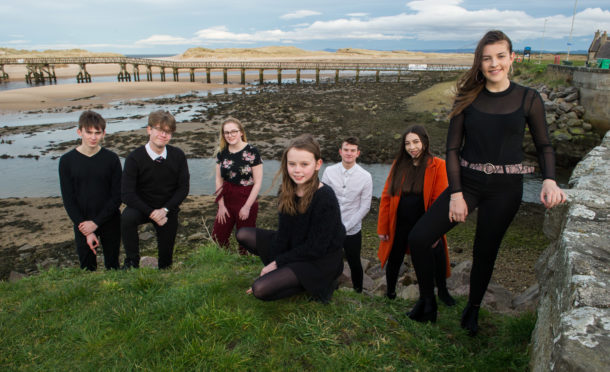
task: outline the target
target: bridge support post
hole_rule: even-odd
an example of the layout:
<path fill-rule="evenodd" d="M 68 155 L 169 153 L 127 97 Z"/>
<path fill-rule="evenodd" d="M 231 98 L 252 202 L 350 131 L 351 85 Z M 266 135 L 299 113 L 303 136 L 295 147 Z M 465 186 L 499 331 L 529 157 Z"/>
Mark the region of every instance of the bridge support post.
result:
<path fill-rule="evenodd" d="M 174 68 L 176 67 L 172 68 L 173 78 L 173 80 L 177 82 L 178 80 L 179 82 L 179 72 L 178 68 Z"/>
<path fill-rule="evenodd" d="M 139 65 L 135 64 L 133 64 L 133 68 L 132 73 L 134 81 L 140 81 L 139 72 Z"/>
<path fill-rule="evenodd" d="M 9 79 L 9 75 L 5 72 L 3 63 L 1 66 L 0 64 L 0 80 L 4 80 Z"/>
<path fill-rule="evenodd" d="M 300 84 L 300 75 L 301 71 L 302 70 L 298 69 L 296 71 L 296 83 L 299 84 Z"/>
<path fill-rule="evenodd" d="M 223 84 L 228 84 L 228 72 L 227 68 L 223 68 Z"/>
<path fill-rule="evenodd" d="M 378 83 L 380 80 L 380 70 L 377 70 L 376 73 L 376 82 Z"/>
<path fill-rule="evenodd" d="M 211 82 L 211 70 L 210 68 L 206 68 L 206 80 L 209 85 Z"/>
<path fill-rule="evenodd" d="M 165 73 L 165 69 L 164 67 L 160 67 L 160 77 L 162 82 L 166 81 Z"/>
<path fill-rule="evenodd" d="M 356 70 L 355 82 L 358 83 L 359 81 L 359 75 L 360 71 L 361 70 L 357 69 Z"/>
<path fill-rule="evenodd" d="M 131 81 L 131 76 L 127 71 L 126 67 L 126 63 L 120 63 L 120 67 L 121 69 L 118 75 L 117 76 L 118 81 Z"/>
<path fill-rule="evenodd" d="M 246 73 L 244 72 L 246 71 L 243 67 L 241 70 L 241 84 L 244 85 L 245 85 L 245 77 Z"/>
<path fill-rule="evenodd" d="M 86 65 L 85 63 L 81 63 L 80 65 L 79 63 L 80 69 L 80 70 L 76 77 L 77 81 L 77 83 L 89 83 L 91 82 L 91 78 L 90 74 L 86 71 Z"/>
<path fill-rule="evenodd" d="M 316 68 L 316 85 L 320 84 L 319 83 L 320 69 L 318 68 Z"/>
<path fill-rule="evenodd" d="M 148 81 L 153 81 L 152 66 L 150 65 L 146 65 L 147 82 Z"/>
<path fill-rule="evenodd" d="M 339 72 L 338 68 L 335 72 L 335 83 L 338 83 L 339 81 Z"/>
<path fill-rule="evenodd" d="M 263 85 L 264 83 L 264 71 L 263 69 L 259 69 L 259 81 L 260 85 Z"/>
<path fill-rule="evenodd" d="M 195 70 L 196 69 L 192 68 L 190 70 L 190 82 L 195 82 Z"/>
<path fill-rule="evenodd" d="M 281 85 L 282 77 L 282 70 L 280 69 L 277 70 L 277 75 L 278 85 Z"/>

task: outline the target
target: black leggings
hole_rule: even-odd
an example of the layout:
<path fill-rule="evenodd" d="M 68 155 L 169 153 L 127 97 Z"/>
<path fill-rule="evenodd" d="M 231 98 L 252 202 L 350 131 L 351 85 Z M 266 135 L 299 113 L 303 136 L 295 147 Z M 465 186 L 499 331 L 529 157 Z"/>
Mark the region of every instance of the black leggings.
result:
<path fill-rule="evenodd" d="M 262 300 L 270 301 L 288 297 L 305 291 L 293 270 L 287 267 L 282 267 L 257 278 L 252 286 L 252 292 L 254 296 Z M 236 234 L 236 239 L 240 245 L 244 247 L 251 253 L 260 257 L 264 265 L 267 265 L 273 261 L 269 251 L 273 237 L 277 231 L 261 229 L 250 227 L 241 227 Z"/>
<path fill-rule="evenodd" d="M 470 285 L 469 302 L 474 305 L 480 305 L 492 275 L 496 257 L 503 237 L 519 208 L 522 196 L 523 185 L 521 175 L 492 174 L 488 175 L 482 172 L 461 168 L 462 191 L 470 214 L 478 207 L 477 225 L 473 247 L 473 261 L 470 278 Z M 413 228 L 409 236 L 409 245 L 415 270 L 418 280 L 421 297 L 434 296 L 434 264 L 433 252 L 429 247 L 441 236 L 458 224 L 449 220 L 449 212 L 450 190 L 446 189 Z"/>

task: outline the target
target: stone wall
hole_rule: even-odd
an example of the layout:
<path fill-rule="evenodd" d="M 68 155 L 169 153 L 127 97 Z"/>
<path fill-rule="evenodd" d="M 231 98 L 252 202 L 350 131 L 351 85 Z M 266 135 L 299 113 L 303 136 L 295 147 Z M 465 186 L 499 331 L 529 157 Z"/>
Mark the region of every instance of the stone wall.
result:
<path fill-rule="evenodd" d="M 548 212 L 544 225 L 545 233 L 552 242 L 539 259 L 536 268 L 540 289 L 537 321 L 533 334 L 530 367 L 534 371 L 607 371 L 610 364 L 610 194 L 608 190 L 610 183 L 610 132 L 608 132 L 600 145 L 594 148 L 575 168 L 569 183 L 568 202 Z"/>
<path fill-rule="evenodd" d="M 593 124 L 600 133 L 604 133 L 610 129 L 610 70 L 591 68 L 552 65 L 548 65 L 549 71 L 555 71 L 572 75 L 573 85 L 579 88 L 581 104 L 585 107 L 586 111 L 585 120 Z"/>

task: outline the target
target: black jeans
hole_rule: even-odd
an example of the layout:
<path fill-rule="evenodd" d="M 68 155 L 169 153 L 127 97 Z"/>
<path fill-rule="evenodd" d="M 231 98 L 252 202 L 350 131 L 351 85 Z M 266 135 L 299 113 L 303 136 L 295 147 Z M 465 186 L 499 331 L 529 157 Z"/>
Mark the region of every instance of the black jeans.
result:
<path fill-rule="evenodd" d="M 121 236 L 121 223 L 120 215 L 117 210 L 117 214 L 105 223 L 99 226 L 94 233 L 99 237 L 101 247 L 103 251 L 105 268 L 108 269 L 119 269 L 119 256 Z M 97 270 L 97 263 L 96 256 L 87 243 L 86 238 L 79 230 L 76 224 L 74 228 L 76 248 L 80 263 L 80 268 L 92 271 Z M 99 247 L 96 251 L 100 251 Z"/>
<path fill-rule="evenodd" d="M 126 256 L 124 265 L 127 267 L 139 267 L 139 262 L 140 258 L 139 251 L 139 243 L 138 226 L 145 223 L 151 223 L 156 230 L 158 251 L 158 268 L 163 269 L 171 266 L 173 258 L 173 251 L 178 225 L 178 212 L 170 211 L 167 215 L 168 221 L 163 226 L 159 226 L 142 212 L 134 208 L 126 207 L 121 216 L 121 233 Z"/>
<path fill-rule="evenodd" d="M 361 262 L 360 257 L 362 242 L 362 235 L 360 230 L 359 232 L 353 235 L 346 235 L 343 245 L 344 250 L 346 259 L 350 268 L 352 278 L 352 282 L 354 289 L 362 289 L 363 283 L 363 270 Z"/>
<path fill-rule="evenodd" d="M 520 206 L 523 190 L 522 175 L 496 174 L 488 175 L 482 172 L 468 169 L 461 167 L 462 191 L 470 214 L 478 207 L 477 223 L 473 248 L 473 261 L 470 278 L 470 285 L 469 302 L 474 305 L 480 305 L 492 275 L 496 257 L 503 237 Z M 427 212 L 414 227 L 409 236 L 409 245 L 420 289 L 420 296 L 425 297 L 434 295 L 433 253 L 429 246 L 458 223 L 448 221 L 450 192 L 447 188 L 437 199 Z"/>

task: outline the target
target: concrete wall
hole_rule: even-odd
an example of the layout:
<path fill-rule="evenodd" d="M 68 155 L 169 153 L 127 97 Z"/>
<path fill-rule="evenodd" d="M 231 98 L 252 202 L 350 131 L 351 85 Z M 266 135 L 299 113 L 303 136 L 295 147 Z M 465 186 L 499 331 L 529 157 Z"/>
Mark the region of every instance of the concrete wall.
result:
<path fill-rule="evenodd" d="M 536 272 L 540 286 L 540 296 L 538 308 L 538 318 L 532 337 L 530 368 L 534 371 L 608 371 L 610 364 L 610 192 L 610 132 L 608 132 L 600 145 L 594 148 L 576 167 L 570 180 L 571 189 L 567 190 L 569 198 L 567 203 L 548 212 L 544 224 L 545 234 L 553 241 L 542 255 L 536 266 Z"/>
<path fill-rule="evenodd" d="M 610 129 L 610 70 L 579 67 L 552 65 L 548 65 L 549 71 L 554 71 L 571 74 L 572 76 L 573 85 L 579 88 L 580 99 L 580 103 L 586 110 L 584 119 L 592 124 L 602 134 Z"/>

